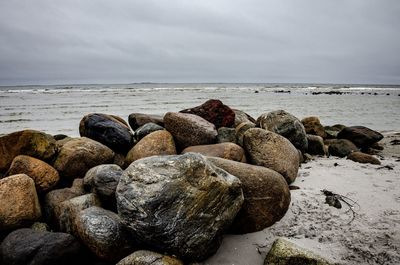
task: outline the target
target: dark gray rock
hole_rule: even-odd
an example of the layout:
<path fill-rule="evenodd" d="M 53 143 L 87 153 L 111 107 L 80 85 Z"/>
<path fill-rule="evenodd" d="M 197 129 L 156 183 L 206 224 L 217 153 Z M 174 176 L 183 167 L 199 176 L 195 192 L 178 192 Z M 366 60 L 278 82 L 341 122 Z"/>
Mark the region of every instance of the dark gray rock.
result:
<path fill-rule="evenodd" d="M 128 120 L 129 124 L 133 130 L 137 130 L 140 127 L 146 124 L 151 122 L 161 126 L 164 127 L 164 125 L 163 116 L 159 115 L 149 114 L 137 113 L 133 113 L 129 115 Z"/>
<path fill-rule="evenodd" d="M 280 135 L 273 132 L 258 128 L 253 128 L 246 131 L 243 143 L 248 156 L 248 158 L 251 164 L 267 167 L 279 173 L 284 177 L 288 184 L 292 183 L 296 179 L 299 166 L 299 156 L 298 151 L 289 140 Z"/>
<path fill-rule="evenodd" d="M 243 203 L 243 195 L 239 180 L 235 177 L 210 163 L 201 154 L 188 153 L 180 156 L 157 156 L 141 159 L 134 162 L 126 169 L 119 182 L 116 194 L 117 198 L 118 212 L 123 221 L 130 229 L 135 238 L 142 242 L 162 251 L 170 253 L 187 260 L 203 260 L 216 252 L 221 243 L 223 233 L 230 225 Z"/>
<path fill-rule="evenodd" d="M 138 141 L 147 135 L 153 132 L 160 130 L 164 130 L 165 129 L 161 126 L 152 122 L 151 122 L 143 125 L 136 130 L 135 131 L 134 136 L 137 141 Z"/>
<path fill-rule="evenodd" d="M 172 134 L 174 138 L 177 145 L 182 149 L 183 149 L 189 146 L 212 144 L 216 142 L 217 137 L 218 133 L 214 125 L 201 117 L 193 114 L 180 113 L 168 112 L 164 117 L 165 128 Z"/>
<path fill-rule="evenodd" d="M 308 144 L 305 129 L 303 125 L 300 120 L 291 114 L 283 110 L 278 110 L 261 115 L 257 120 L 257 124 L 261 128 L 274 132 L 288 139 L 295 147 L 303 152 L 306 152 Z"/>
<path fill-rule="evenodd" d="M 351 153 L 351 152 L 358 151 L 358 148 L 350 141 L 346 139 L 331 139 L 333 140 L 325 141 L 325 143 L 329 145 L 328 151 L 329 150 L 330 155 L 341 157 L 345 157 Z"/>
<path fill-rule="evenodd" d="M 129 233 L 127 232 L 118 215 L 112 212 L 99 207 L 94 206 L 83 210 L 78 213 L 75 219 L 75 224 L 77 231 L 77 235 L 86 246 L 100 259 L 112 262 L 116 262 L 133 251 L 133 245 L 129 239 Z"/>
<path fill-rule="evenodd" d="M 80 135 L 83 137 L 87 137 L 97 141 L 105 145 L 110 148 L 117 153 L 126 154 L 132 147 L 134 143 L 132 134 L 129 127 L 125 123 L 121 122 L 121 118 L 117 118 L 113 116 L 105 114 L 96 113 L 92 113 L 87 115 L 83 117 L 80 123 L 79 128 Z"/>
<path fill-rule="evenodd" d="M 358 147 L 363 149 L 367 149 L 368 148 L 375 143 L 383 139 L 383 135 L 380 133 L 363 126 L 352 126 L 350 127 L 346 127 L 344 128 L 338 133 L 337 138 L 340 139 L 346 139 L 351 141 Z"/>
<path fill-rule="evenodd" d="M 338 134 L 342 129 L 346 127 L 345 125 L 337 124 L 336 124 L 332 126 L 324 126 L 324 130 L 326 134 L 326 139 L 336 139 Z"/>
<path fill-rule="evenodd" d="M 236 143 L 236 135 L 235 128 L 220 127 L 218 130 L 217 142 L 220 143 L 229 142 Z"/>
<path fill-rule="evenodd" d="M 98 195 L 102 205 L 107 209 L 116 210 L 116 204 L 115 193 L 118 183 L 123 171 L 118 165 L 110 164 L 104 164 L 91 168 L 86 174 L 83 180 L 85 190 L 89 191 Z"/>
<path fill-rule="evenodd" d="M 240 124 L 244 122 L 250 122 L 255 124 L 256 122 L 256 120 L 248 114 L 240 110 L 234 109 L 233 110 L 235 114 L 235 118 L 234 127 L 236 127 Z"/>
<path fill-rule="evenodd" d="M 16 230 L 8 235 L 0 245 L 0 253 L 2 253 L 3 259 L 2 264 L 13 265 L 54 265 L 87 264 L 87 254 L 82 246 L 72 235 L 64 233 L 41 232 L 26 228 Z"/>
<path fill-rule="evenodd" d="M 264 167 L 251 165 L 214 157 L 207 157 L 207 159 L 215 165 L 225 170 L 229 173 L 239 178 L 241 182 L 244 196 L 244 202 L 240 210 L 230 228 L 230 231 L 236 234 L 250 233 L 259 231 L 274 224 L 282 218 L 288 210 L 291 198 L 288 185 L 282 175 L 270 169 Z"/>
<path fill-rule="evenodd" d="M 313 135 L 307 134 L 308 146 L 307 153 L 311 154 L 312 155 L 326 155 L 327 151 L 325 148 L 324 142 L 322 137 L 315 135 Z"/>

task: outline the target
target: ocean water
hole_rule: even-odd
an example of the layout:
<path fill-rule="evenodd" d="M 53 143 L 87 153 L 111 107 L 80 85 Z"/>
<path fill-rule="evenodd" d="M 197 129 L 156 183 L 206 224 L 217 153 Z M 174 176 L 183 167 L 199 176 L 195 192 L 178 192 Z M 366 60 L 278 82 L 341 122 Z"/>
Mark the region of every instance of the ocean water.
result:
<path fill-rule="evenodd" d="M 79 123 L 82 117 L 87 114 L 97 112 L 117 115 L 127 120 L 129 115 L 135 112 L 153 114 L 163 114 L 169 111 L 177 111 L 199 105 L 209 99 L 219 99 L 224 103 L 232 108 L 243 110 L 255 118 L 262 114 L 270 111 L 282 109 L 291 113 L 300 119 L 309 116 L 318 116 L 323 125 L 343 124 L 348 126 L 355 125 L 362 125 L 380 131 L 400 131 L 400 86 L 348 85 L 283 84 L 174 84 L 145 83 L 141 84 L 109 85 L 26 86 L 0 87 L 0 135 L 24 129 L 36 129 L 52 134 L 66 134 L 72 136 L 79 136 Z"/>

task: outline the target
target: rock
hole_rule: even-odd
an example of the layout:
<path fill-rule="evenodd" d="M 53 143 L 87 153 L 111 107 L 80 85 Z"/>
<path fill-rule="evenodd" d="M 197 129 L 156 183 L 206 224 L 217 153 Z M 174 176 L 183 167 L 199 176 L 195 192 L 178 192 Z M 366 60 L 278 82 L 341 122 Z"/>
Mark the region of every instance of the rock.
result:
<path fill-rule="evenodd" d="M 55 134 L 57 135 L 53 135 L 53 138 L 57 141 L 62 140 L 66 138 L 70 138 L 66 135 L 64 134 Z"/>
<path fill-rule="evenodd" d="M 245 153 L 242 147 L 233 143 L 219 143 L 221 144 L 205 145 L 201 145 L 188 147 L 183 150 L 182 153 L 183 154 L 190 152 L 199 153 L 205 156 L 219 157 L 235 161 L 243 162 L 247 162 L 246 161 Z"/>
<path fill-rule="evenodd" d="M 336 125 L 330 126 L 324 126 L 325 134 L 326 132 L 326 139 L 336 139 L 337 137 L 337 135 L 342 129 L 346 127 L 345 125 L 337 124 Z"/>
<path fill-rule="evenodd" d="M 121 154 L 115 153 L 114 160 L 113 159 L 113 164 L 117 165 L 123 169 L 126 167 L 124 167 L 125 165 L 125 156 Z"/>
<path fill-rule="evenodd" d="M 117 119 L 115 117 L 109 115 L 97 113 L 92 113 L 84 116 L 80 122 L 79 131 L 81 136 L 90 138 L 103 144 L 111 149 L 115 152 L 125 154 L 131 149 L 134 144 L 133 135 L 130 130 L 129 126 L 121 122 L 121 118 Z"/>
<path fill-rule="evenodd" d="M 38 131 L 32 130 L 23 130 L 6 135 L 0 137 L 0 173 L 6 171 L 9 167 L 13 159 L 17 156 L 22 154 L 34 157 L 47 162 L 51 162 L 55 155 L 57 150 L 56 143 L 55 139 L 50 135 Z"/>
<path fill-rule="evenodd" d="M 288 184 L 292 183 L 296 179 L 299 166 L 299 155 L 297 149 L 285 138 L 273 132 L 258 128 L 253 128 L 246 131 L 243 142 L 244 143 L 244 147 L 248 155 L 248 158 L 251 164 L 267 167 L 279 173 L 284 177 Z"/>
<path fill-rule="evenodd" d="M 248 129 L 255 128 L 255 124 L 250 122 L 245 122 L 240 124 L 235 128 L 236 134 L 236 140 L 237 144 L 243 147 L 243 138 L 245 133 Z"/>
<path fill-rule="evenodd" d="M 363 126 L 353 126 L 349 127 L 345 127 L 338 133 L 337 138 L 340 139 L 346 139 L 352 141 L 357 147 L 362 148 L 367 148 L 374 144 L 382 139 L 383 139 L 383 135 L 378 132 L 375 131 Z"/>
<path fill-rule="evenodd" d="M 145 124 L 140 127 L 135 131 L 134 136 L 137 141 L 139 141 L 144 137 L 149 134 L 156 131 L 163 130 L 165 129 L 161 126 L 157 124 L 151 122 Z"/>
<path fill-rule="evenodd" d="M 117 265 L 184 265 L 184 263 L 176 258 L 175 257 L 163 255 L 152 251 L 143 250 L 139 250 L 126 257 L 117 263 Z"/>
<path fill-rule="evenodd" d="M 209 144 L 212 144 L 216 142 L 217 134 L 214 124 L 213 124 L 200 117 L 196 115 L 191 114 L 181 113 L 168 112 L 164 117 L 165 128 L 172 134 L 178 146 L 183 149 L 189 146 Z"/>
<path fill-rule="evenodd" d="M 58 219 L 60 229 L 62 232 L 66 232 L 76 236 L 77 232 L 76 222 L 75 221 L 80 211 L 89 208 L 93 206 L 101 206 L 100 200 L 98 198 L 95 194 L 91 193 L 92 194 L 87 194 L 76 197 L 63 201 L 60 205 L 60 216 L 57 217 Z"/>
<path fill-rule="evenodd" d="M 256 123 L 256 120 L 248 114 L 240 110 L 234 109 L 233 110 L 235 114 L 235 118 L 234 127 L 236 127 L 240 124 L 244 122 Z"/>
<path fill-rule="evenodd" d="M 167 130 L 162 130 L 151 133 L 140 140 L 128 153 L 125 160 L 125 163 L 127 166 L 134 161 L 142 158 L 151 156 L 160 155 L 172 155 L 177 154 L 174 140 L 172 136 Z"/>
<path fill-rule="evenodd" d="M 107 209 L 116 210 L 116 205 L 115 192 L 119 181 L 123 171 L 118 165 L 109 164 L 105 164 L 94 167 L 87 172 L 83 180 L 86 191 L 87 190 L 98 195 L 102 205 Z"/>
<path fill-rule="evenodd" d="M 223 169 L 229 173 L 239 178 L 242 184 L 244 198 L 244 202 L 231 227 L 230 231 L 236 234 L 250 233 L 262 230 L 272 225 L 283 217 L 287 211 L 290 203 L 290 194 L 287 183 L 281 174 L 267 168 L 241 163 L 219 158 L 211 157 L 206 158 L 215 165 Z"/>
<path fill-rule="evenodd" d="M 307 134 L 308 147 L 307 152 L 308 153 L 312 155 L 322 155 L 322 156 L 327 154 L 327 151 L 324 144 L 323 138 L 320 136 L 315 135 Z"/>
<path fill-rule="evenodd" d="M 138 113 L 132 113 L 131 115 L 130 113 L 128 120 L 129 124 L 133 130 L 135 130 L 147 123 L 154 123 L 163 127 L 164 127 L 164 125 L 163 116 L 159 115 L 146 114 Z"/>
<path fill-rule="evenodd" d="M 0 231 L 5 231 L 23 227 L 25 226 L 29 226 L 34 222 L 40 219 L 41 215 L 41 209 L 35 187 L 34 181 L 25 174 L 19 174 L 0 179 Z"/>
<path fill-rule="evenodd" d="M 274 132 L 288 139 L 295 147 L 303 152 L 306 152 L 308 144 L 305 129 L 302 123 L 296 117 L 289 113 L 283 110 L 278 110 L 261 115 L 257 120 L 257 124 L 261 128 Z"/>
<path fill-rule="evenodd" d="M 50 230 L 49 226 L 45 223 L 39 222 L 35 222 L 35 224 L 34 222 L 30 228 L 35 231 L 42 232 L 50 231 Z"/>
<path fill-rule="evenodd" d="M 129 234 L 125 229 L 118 215 L 110 211 L 95 206 L 83 210 L 78 213 L 75 220 L 77 232 L 78 236 L 85 245 L 98 257 L 103 260 L 116 262 L 133 251 L 133 245 L 128 241 Z"/>
<path fill-rule="evenodd" d="M 220 143 L 229 142 L 236 143 L 236 133 L 234 128 L 232 128 L 222 127 L 218 129 L 217 142 Z"/>
<path fill-rule="evenodd" d="M 6 237 L 0 246 L 0 250 L 3 254 L 3 264 L 16 265 L 23 265 L 27 264 L 32 265 L 48 265 L 55 264 L 59 265 L 82 264 L 88 264 L 87 256 L 81 244 L 71 235 L 64 233 L 45 232 L 32 230 L 33 229 L 23 228 L 12 232 Z"/>
<path fill-rule="evenodd" d="M 325 143 L 329 145 L 329 151 L 330 155 L 341 157 L 345 157 L 351 153 L 351 152 L 358 151 L 358 149 L 351 141 L 344 139 L 333 139 L 329 141 L 325 141 Z"/>
<path fill-rule="evenodd" d="M 59 140 L 56 141 L 57 148 L 58 150 L 62 148 L 63 145 L 69 141 L 75 139 L 71 137 L 66 137 L 66 138 Z"/>
<path fill-rule="evenodd" d="M 326 138 L 326 135 L 327 137 L 324 127 L 322 126 L 318 117 L 313 116 L 311 117 L 307 117 L 301 120 L 301 122 L 303 125 L 307 134 L 321 136 L 319 137 Z"/>
<path fill-rule="evenodd" d="M 84 194 L 83 183 L 83 179 L 75 179 L 71 188 L 67 188 L 54 190 L 46 194 L 44 202 L 44 214 L 46 222 L 52 227 L 56 230 L 59 230 L 59 216 L 61 216 L 61 203 L 72 198 L 80 196 Z"/>
<path fill-rule="evenodd" d="M 235 112 L 229 107 L 225 105 L 219 100 L 214 99 L 210 99 L 201 105 L 193 108 L 186 109 L 179 112 L 184 113 L 193 114 L 199 116 L 211 123 L 214 124 L 217 129 L 221 127 L 231 127 L 234 125 L 235 117 Z"/>
<path fill-rule="evenodd" d="M 272 248 L 267 255 L 265 260 L 264 265 L 292 265 L 297 264 L 301 265 L 304 264 L 327 265 L 331 265 L 332 263 L 310 251 L 302 248 L 287 240 L 282 238 L 278 238 L 273 244 Z"/>
<path fill-rule="evenodd" d="M 119 182 L 116 193 L 119 216 L 130 229 L 134 237 L 153 248 L 173 254 L 186 260 L 203 260 L 216 252 L 221 243 L 223 233 L 230 225 L 243 203 L 243 195 L 239 179 L 216 167 L 199 154 L 188 153 L 180 156 L 163 156 L 146 158 L 135 161 L 126 169 Z"/>
<path fill-rule="evenodd" d="M 114 153 L 111 149 L 104 145 L 91 139 L 85 137 L 81 137 L 69 141 L 62 146 L 54 164 L 54 168 L 59 172 L 60 176 L 71 180 L 75 178 L 82 178 L 90 168 L 102 164 L 106 164 L 112 162 L 114 157 Z"/>
<path fill-rule="evenodd" d="M 7 173 L 9 175 L 21 174 L 25 174 L 33 179 L 36 187 L 36 191 L 40 194 L 48 191 L 55 187 L 59 180 L 59 175 L 57 171 L 53 167 L 46 163 L 38 159 L 28 156 L 24 155 L 20 155 L 15 157 Z"/>
<path fill-rule="evenodd" d="M 355 162 L 362 163 L 368 163 L 378 165 L 382 164 L 381 163 L 378 159 L 371 155 L 355 151 L 357 152 L 353 152 L 348 155 L 347 158 Z"/>

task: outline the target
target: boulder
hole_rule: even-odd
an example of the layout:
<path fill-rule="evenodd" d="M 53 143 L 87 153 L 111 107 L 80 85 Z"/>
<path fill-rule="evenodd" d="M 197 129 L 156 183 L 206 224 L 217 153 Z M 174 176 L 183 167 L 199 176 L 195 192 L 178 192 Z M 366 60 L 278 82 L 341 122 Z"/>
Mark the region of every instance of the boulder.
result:
<path fill-rule="evenodd" d="M 274 132 L 288 139 L 295 147 L 303 152 L 306 152 L 308 144 L 305 129 L 302 123 L 296 117 L 289 113 L 283 110 L 278 110 L 261 115 L 257 120 L 257 124 L 261 128 Z"/>
<path fill-rule="evenodd" d="M 129 124 L 133 130 L 135 130 L 147 123 L 154 123 L 163 127 L 164 127 L 164 125 L 163 116 L 159 115 L 149 114 L 137 113 L 133 113 L 129 115 L 128 120 Z"/>
<path fill-rule="evenodd" d="M 119 216 L 130 229 L 134 237 L 155 249 L 173 254 L 186 260 L 203 260 L 216 252 L 221 243 L 223 233 L 229 226 L 240 209 L 243 202 L 243 195 L 239 180 L 235 177 L 210 163 L 201 154 L 188 153 L 180 156 L 157 156 L 141 159 L 134 162 L 126 169 L 119 182 L 116 193 Z"/>
<path fill-rule="evenodd" d="M 163 130 L 165 129 L 161 126 L 157 124 L 151 122 L 143 125 L 136 130 L 135 131 L 134 136 L 137 141 L 139 141 L 144 137 L 149 134 L 156 131 Z"/>
<path fill-rule="evenodd" d="M 244 136 L 244 147 L 248 155 L 248 158 L 251 164 L 257 165 L 269 168 L 279 173 L 284 177 L 288 184 L 292 183 L 296 179 L 299 166 L 299 155 L 297 149 L 285 138 L 273 132 L 258 128 L 254 128 L 247 130 Z"/>
<path fill-rule="evenodd" d="M 234 125 L 235 117 L 235 112 L 229 107 L 225 105 L 219 100 L 214 99 L 210 99 L 201 105 L 193 108 L 186 109 L 179 112 L 184 113 L 193 114 L 199 116 L 213 124 L 214 124 L 217 129 L 221 127 L 231 127 Z"/>
<path fill-rule="evenodd" d="M 60 217 L 62 212 L 61 209 L 61 203 L 72 198 L 80 196 L 84 194 L 83 181 L 82 179 L 75 179 L 73 183 L 71 188 L 66 188 L 54 190 L 46 194 L 44 202 L 44 214 L 46 222 L 55 230 L 59 230 L 59 215 Z"/>
<path fill-rule="evenodd" d="M 0 173 L 4 172 L 8 169 L 11 164 L 13 159 L 17 156 L 22 154 L 34 157 L 47 162 L 51 162 L 55 155 L 57 150 L 56 143 L 55 139 L 50 135 L 38 131 L 32 130 L 24 130 L 5 135 L 0 137 Z"/>
<path fill-rule="evenodd" d="M 325 141 L 326 142 L 324 143 L 329 145 L 329 151 L 330 155 L 341 157 L 345 157 L 351 153 L 351 152 L 358 151 L 358 149 L 351 141 L 344 139 L 331 139 L 333 140 Z"/>
<path fill-rule="evenodd" d="M 303 125 L 307 134 L 321 136 L 319 137 L 326 138 L 326 133 L 324 127 L 322 126 L 318 117 L 313 116 L 311 117 L 307 117 L 301 120 L 301 122 Z"/>
<path fill-rule="evenodd" d="M 114 158 L 114 153 L 111 149 L 104 145 L 98 142 L 91 139 L 85 137 L 81 137 L 69 141 L 63 145 L 54 163 L 54 167 L 59 173 L 61 177 L 71 180 L 75 178 L 82 178 L 90 168 L 102 164 L 106 164 L 112 162 Z"/>
<path fill-rule="evenodd" d="M 34 182 L 31 178 L 24 174 L 19 174 L 0 179 L 0 231 L 6 231 L 18 228 L 29 226 L 34 222 L 40 219 L 41 215 L 41 210 Z"/>
<path fill-rule="evenodd" d="M 87 172 L 83 180 L 85 189 L 93 193 L 97 194 L 100 200 L 102 205 L 107 209 L 116 210 L 116 205 L 115 192 L 119 181 L 123 171 L 118 165 L 109 164 L 105 164 L 94 167 Z"/>
<path fill-rule="evenodd" d="M 240 110 L 234 109 L 233 110 L 235 114 L 235 118 L 234 127 L 236 127 L 240 124 L 244 122 L 256 123 L 256 120 L 248 114 Z"/>
<path fill-rule="evenodd" d="M 28 156 L 24 155 L 20 155 L 15 157 L 7 173 L 9 175 L 21 174 L 25 174 L 33 179 L 36 187 L 36 191 L 40 194 L 48 191 L 55 187 L 59 180 L 59 175 L 57 171 L 53 167 L 46 163 L 38 159 Z"/>
<path fill-rule="evenodd" d="M 57 217 L 60 229 L 62 232 L 66 232 L 76 236 L 77 232 L 76 222 L 75 221 L 80 211 L 89 208 L 93 206 L 101 206 L 100 200 L 98 198 L 95 194 L 91 193 L 92 194 L 86 194 L 63 201 L 59 207 L 61 215 Z"/>
<path fill-rule="evenodd" d="M 121 118 L 116 118 L 110 115 L 97 113 L 92 113 L 84 116 L 80 122 L 79 129 L 80 135 L 83 137 L 87 137 L 99 142 L 105 145 L 117 153 L 126 154 L 132 147 L 134 143 L 133 139 L 133 135 L 130 130 L 129 126 L 121 122 Z"/>
<path fill-rule="evenodd" d="M 327 151 L 324 144 L 323 138 L 320 136 L 315 135 L 307 134 L 308 146 L 307 153 L 308 153 L 312 155 L 322 155 L 322 156 L 327 154 Z"/>
<path fill-rule="evenodd" d="M 220 143 L 229 142 L 236 143 L 236 135 L 235 128 L 221 127 L 218 129 L 217 142 Z"/>
<path fill-rule="evenodd" d="M 93 253 L 100 259 L 112 262 L 116 262 L 133 251 L 133 246 L 128 239 L 130 234 L 125 229 L 118 215 L 113 212 L 95 206 L 83 210 L 78 213 L 75 219 L 77 234 L 81 240 L 90 250 Z"/>
<path fill-rule="evenodd" d="M 178 146 L 183 149 L 189 146 L 209 144 L 212 144 L 216 142 L 217 134 L 218 134 L 214 124 L 211 123 L 200 117 L 196 115 L 191 114 L 181 113 L 168 112 L 164 117 L 165 128 L 172 134 Z"/>
<path fill-rule="evenodd" d="M 3 253 L 3 264 L 16 265 L 23 265 L 27 264 L 32 265 L 47 265 L 56 264 L 60 265 L 81 264 L 81 265 L 88 264 L 87 254 L 82 246 L 72 235 L 65 233 L 58 233 L 42 231 L 37 231 L 26 228 L 22 228 L 14 231 L 8 235 L 0 245 L 0 253 Z"/>
<path fill-rule="evenodd" d="M 184 265 L 184 263 L 176 258 L 175 257 L 163 255 L 152 251 L 143 250 L 139 250 L 126 257 L 117 263 L 117 265 Z"/>
<path fill-rule="evenodd" d="M 45 223 L 41 222 L 35 222 L 35 224 L 34 222 L 30 228 L 35 231 L 42 232 L 50 231 L 50 230 L 49 226 Z"/>
<path fill-rule="evenodd" d="M 324 258 L 310 251 L 300 247 L 293 243 L 283 238 L 277 238 L 273 244 L 271 249 L 267 255 L 265 260 L 264 265 L 292 265 L 296 264 L 303 265 L 301 264 L 325 265 L 329 265 L 333 264 L 328 261 Z"/>
<path fill-rule="evenodd" d="M 282 175 L 268 168 L 241 163 L 224 159 L 213 157 L 206 158 L 216 166 L 239 178 L 242 184 L 244 199 L 242 207 L 231 226 L 230 231 L 236 234 L 250 233 L 262 230 L 272 225 L 281 219 L 287 211 L 291 200 L 290 192 L 287 183 Z"/>
<path fill-rule="evenodd" d="M 159 130 L 161 131 L 156 131 L 149 134 L 140 140 L 128 153 L 125 160 L 125 164 L 128 165 L 134 161 L 142 158 L 157 155 L 172 155 L 177 154 L 174 140 L 172 134 L 165 130 Z"/>
<path fill-rule="evenodd" d="M 243 140 L 245 132 L 249 129 L 254 128 L 255 128 L 255 124 L 250 122 L 245 122 L 240 124 L 235 128 L 236 134 L 236 143 L 241 146 L 243 147 Z"/>
<path fill-rule="evenodd" d="M 245 153 L 242 147 L 233 143 L 222 143 L 218 144 L 208 145 L 203 145 L 193 146 L 185 148 L 182 152 L 182 154 L 190 152 L 199 153 L 205 156 L 219 157 L 235 161 L 243 162 L 247 162 L 246 161 Z"/>
<path fill-rule="evenodd" d="M 383 139 L 383 135 L 380 133 L 363 126 L 352 126 L 350 127 L 346 127 L 344 128 L 338 133 L 337 138 L 340 139 L 346 139 L 351 141 L 358 147 L 363 149 L 365 148 L 366 149 L 375 143 Z"/>
<path fill-rule="evenodd" d="M 355 162 L 362 163 L 368 163 L 378 165 L 382 164 L 381 163 L 377 158 L 371 155 L 356 151 L 351 153 L 346 157 L 349 159 Z"/>

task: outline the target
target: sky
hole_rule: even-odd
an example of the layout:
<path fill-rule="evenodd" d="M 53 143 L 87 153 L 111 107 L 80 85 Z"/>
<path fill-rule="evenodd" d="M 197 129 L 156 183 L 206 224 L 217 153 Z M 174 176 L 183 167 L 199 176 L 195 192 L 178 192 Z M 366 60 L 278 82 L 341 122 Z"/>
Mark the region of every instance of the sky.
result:
<path fill-rule="evenodd" d="M 246 82 L 390 84 L 400 84 L 400 0 L 394 0 L 235 0 L 142 0 L 62 0 L 0 0 L 0 85 L 54 84 L 155 82 Z"/>

